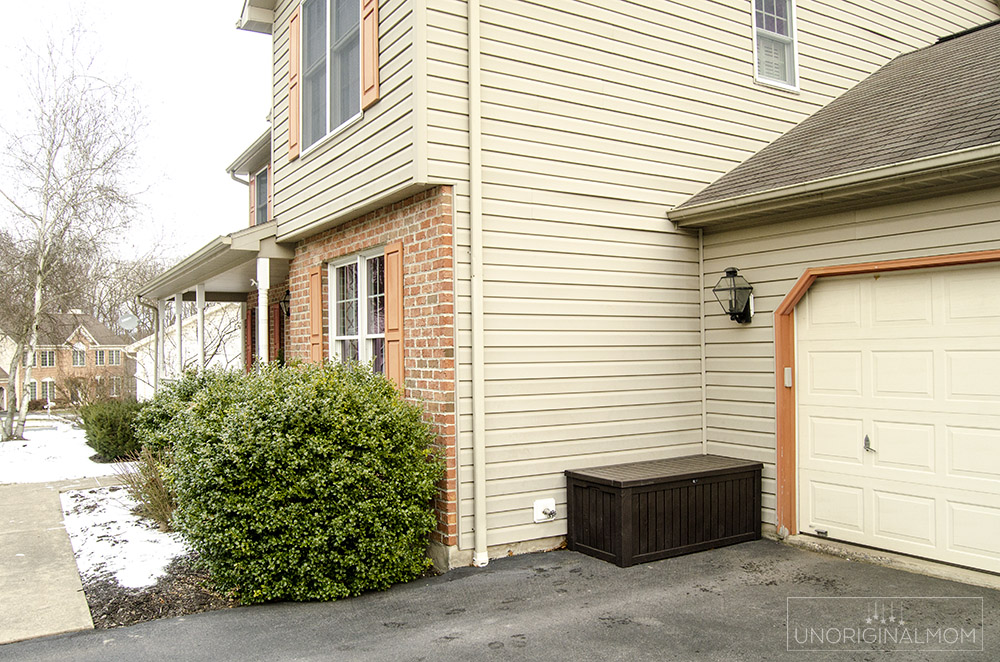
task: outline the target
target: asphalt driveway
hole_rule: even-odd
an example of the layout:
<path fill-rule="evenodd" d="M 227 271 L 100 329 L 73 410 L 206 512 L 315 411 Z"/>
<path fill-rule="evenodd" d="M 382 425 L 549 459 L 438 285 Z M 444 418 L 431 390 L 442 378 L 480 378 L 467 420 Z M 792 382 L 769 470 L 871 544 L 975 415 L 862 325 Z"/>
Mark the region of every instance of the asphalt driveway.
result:
<path fill-rule="evenodd" d="M 574 552 L 562 551 L 499 559 L 484 569 L 461 569 L 379 593 L 332 603 L 272 604 L 171 619 L 114 630 L 82 632 L 0 646 L 0 660 L 100 661 L 175 660 L 740 660 L 808 659 L 835 660 L 992 660 L 1000 658 L 1000 592 L 816 553 L 764 540 L 623 569 Z M 786 634 L 787 597 L 882 598 L 936 596 L 983 598 L 985 652 L 789 652 Z M 977 615 L 959 614 L 970 630 L 979 625 Z M 968 600 L 948 604 L 968 605 Z"/>

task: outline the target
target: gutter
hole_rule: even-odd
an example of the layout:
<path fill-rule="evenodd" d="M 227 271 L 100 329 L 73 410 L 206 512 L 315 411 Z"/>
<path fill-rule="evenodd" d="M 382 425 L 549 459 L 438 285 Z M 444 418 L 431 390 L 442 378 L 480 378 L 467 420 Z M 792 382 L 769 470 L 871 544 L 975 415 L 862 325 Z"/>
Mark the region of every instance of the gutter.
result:
<path fill-rule="evenodd" d="M 485 359 L 483 257 L 483 213 L 481 83 L 480 0 L 468 0 L 469 83 L 469 117 L 471 272 L 472 350 L 473 428 L 472 432 L 473 458 L 474 541 L 473 564 L 477 567 L 485 567 L 489 562 L 487 542 L 485 404 Z"/>
<path fill-rule="evenodd" d="M 909 180 L 919 184 L 919 177 L 939 176 L 954 170 L 983 168 L 992 165 L 1000 166 L 1000 142 L 984 146 L 980 146 L 829 177 L 804 183 L 674 209 L 667 213 L 667 218 L 683 227 L 704 227 L 730 218 L 733 211 L 738 210 L 743 217 L 755 211 L 775 211 L 797 204 L 819 201 L 833 193 L 847 194 L 853 189 L 858 190 L 878 184 L 883 186 L 904 184 Z"/>

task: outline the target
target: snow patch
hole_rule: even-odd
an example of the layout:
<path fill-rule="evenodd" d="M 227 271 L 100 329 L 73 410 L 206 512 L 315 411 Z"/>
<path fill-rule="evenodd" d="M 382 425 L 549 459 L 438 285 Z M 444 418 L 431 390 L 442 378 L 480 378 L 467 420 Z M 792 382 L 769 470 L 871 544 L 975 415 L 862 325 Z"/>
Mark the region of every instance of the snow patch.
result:
<path fill-rule="evenodd" d="M 0 442 L 0 483 L 34 483 L 114 475 L 116 467 L 122 464 L 109 463 L 103 464 L 94 462 L 89 459 L 96 451 L 86 444 L 84 431 L 61 419 L 31 416 L 27 419 L 24 435 L 26 439 Z"/>
<path fill-rule="evenodd" d="M 137 516 L 132 511 L 137 505 L 124 488 L 115 486 L 85 490 L 64 492 L 60 495 L 64 516 L 64 523 L 73 547 L 79 572 L 84 581 L 111 576 L 121 587 L 137 589 L 153 585 L 165 572 L 166 567 L 176 558 L 189 553 L 190 549 L 180 534 L 163 532 L 151 521 Z"/>

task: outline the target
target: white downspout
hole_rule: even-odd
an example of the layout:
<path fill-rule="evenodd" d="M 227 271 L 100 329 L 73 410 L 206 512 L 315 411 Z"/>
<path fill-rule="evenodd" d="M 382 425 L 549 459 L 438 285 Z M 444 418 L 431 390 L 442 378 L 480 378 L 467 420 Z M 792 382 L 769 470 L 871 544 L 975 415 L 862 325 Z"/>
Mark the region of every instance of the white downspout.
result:
<path fill-rule="evenodd" d="M 474 545 L 473 564 L 478 567 L 485 567 L 489 561 L 487 543 L 485 405 L 485 388 L 483 252 L 482 183 L 482 153 L 480 7 L 479 0 L 468 0 L 469 76 L 469 123 L 471 278 L 473 410 L 473 455 Z"/>
<path fill-rule="evenodd" d="M 703 229 L 699 228 L 698 233 L 698 249 L 699 279 L 698 288 L 700 327 L 700 351 L 701 373 L 701 414 L 702 442 L 702 454 L 708 454 L 707 437 L 707 344 L 705 293 Z"/>

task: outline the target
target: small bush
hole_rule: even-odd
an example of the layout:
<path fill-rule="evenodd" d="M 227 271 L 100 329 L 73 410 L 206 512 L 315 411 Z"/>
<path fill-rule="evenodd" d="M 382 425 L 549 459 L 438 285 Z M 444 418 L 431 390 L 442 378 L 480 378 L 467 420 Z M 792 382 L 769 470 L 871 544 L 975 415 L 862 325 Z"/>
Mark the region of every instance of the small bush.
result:
<path fill-rule="evenodd" d="M 46 410 L 46 406 L 48 403 L 48 401 L 44 399 L 31 399 L 28 403 L 28 411 L 42 411 Z"/>
<path fill-rule="evenodd" d="M 164 466 L 160 456 L 145 446 L 136 454 L 131 455 L 126 458 L 130 463 L 115 469 L 129 495 L 139 503 L 138 514 L 154 520 L 164 532 L 172 530 L 171 519 L 176 505 L 174 496 L 165 477 Z"/>
<path fill-rule="evenodd" d="M 404 402 L 390 381 L 365 369 L 331 365 L 270 366 L 251 374 L 234 373 L 225 379 L 215 379 L 196 392 L 171 425 L 176 434 L 170 471 L 178 502 L 173 522 L 184 532 L 221 588 L 230 589 L 245 603 L 284 599 L 329 600 L 384 588 L 417 577 L 427 568 L 426 544 L 435 521 L 430 505 L 441 466 L 429 451 L 434 435 L 417 406 Z"/>
<path fill-rule="evenodd" d="M 139 445 L 134 432 L 133 424 L 142 405 L 134 401 L 106 400 L 83 406 L 80 412 L 88 445 L 95 449 L 99 455 L 108 460 L 120 460 L 139 451 Z"/>

